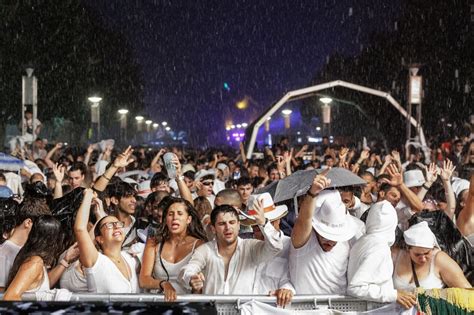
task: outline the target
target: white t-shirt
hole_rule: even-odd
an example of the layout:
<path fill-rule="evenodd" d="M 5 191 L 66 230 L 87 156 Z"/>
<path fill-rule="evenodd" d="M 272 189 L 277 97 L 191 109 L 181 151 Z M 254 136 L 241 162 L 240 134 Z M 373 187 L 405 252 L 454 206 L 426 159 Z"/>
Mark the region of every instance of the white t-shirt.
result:
<path fill-rule="evenodd" d="M 300 248 L 295 249 L 291 243 L 290 250 L 290 276 L 291 282 L 294 286 L 298 295 L 303 294 L 322 295 L 341 294 L 345 294 L 347 285 L 347 278 L 346 276 L 350 249 L 349 242 L 339 242 L 328 252 L 323 251 L 317 239 L 315 231 L 313 230 L 309 239 L 305 245 Z"/>
<path fill-rule="evenodd" d="M 106 256 L 101 253 L 98 254 L 97 260 L 93 267 L 89 268 L 85 268 L 85 272 L 87 280 L 88 288 L 89 292 L 98 293 L 139 293 L 138 282 L 136 271 L 136 264 L 134 259 L 126 252 L 122 251 L 121 254 L 128 265 L 131 276 L 130 281 L 124 277 L 124 276 L 113 262 Z"/>
<path fill-rule="evenodd" d="M 19 251 L 20 251 L 21 247 L 10 241 L 6 240 L 3 244 L 0 245 L 0 287 L 5 287 L 6 283 L 7 283 L 10 270 Z"/>

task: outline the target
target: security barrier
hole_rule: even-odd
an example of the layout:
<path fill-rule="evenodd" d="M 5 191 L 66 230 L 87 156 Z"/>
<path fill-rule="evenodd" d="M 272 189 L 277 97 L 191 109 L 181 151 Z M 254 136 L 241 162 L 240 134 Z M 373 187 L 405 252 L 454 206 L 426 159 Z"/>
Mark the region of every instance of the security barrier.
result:
<path fill-rule="evenodd" d="M 359 312 L 371 310 L 384 306 L 386 304 L 377 303 L 340 295 L 300 295 L 293 297 L 291 305 L 287 306 L 287 309 L 296 310 L 320 310 L 329 309 L 346 312 L 354 311 Z M 268 296 L 250 295 L 178 295 L 176 302 L 193 303 L 202 303 L 209 302 L 215 305 L 218 314 L 225 315 L 230 315 L 239 314 L 240 305 L 253 300 L 276 306 L 276 298 Z M 108 303 L 149 303 L 164 302 L 164 295 L 150 294 L 73 294 L 69 303 L 74 304 L 74 302 L 81 303 L 91 303 L 95 302 Z M 22 296 L 23 301 L 36 301 L 36 294 L 28 293 Z"/>

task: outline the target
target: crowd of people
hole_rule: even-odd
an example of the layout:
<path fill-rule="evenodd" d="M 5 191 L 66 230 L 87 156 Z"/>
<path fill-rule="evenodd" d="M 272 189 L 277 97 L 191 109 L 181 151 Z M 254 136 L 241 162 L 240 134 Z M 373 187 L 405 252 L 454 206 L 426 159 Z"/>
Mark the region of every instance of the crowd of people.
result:
<path fill-rule="evenodd" d="M 183 294 L 233 295 L 246 294 L 276 296 L 278 306 L 286 306 L 295 295 L 347 295 L 378 302 L 397 302 L 407 309 L 416 303 L 415 288 L 422 287 L 426 289 L 450 287 L 471 288 L 474 280 L 472 261 L 474 238 L 474 140 L 458 139 L 444 143 L 428 157 L 420 150 L 388 151 L 374 145 L 358 149 L 329 142 L 327 138 L 311 151 L 307 144 L 294 149 L 289 146 L 288 139 L 283 138 L 276 146 L 265 148 L 261 159 L 247 159 L 243 145 L 238 152 L 217 149 L 193 150 L 174 147 L 157 150 L 139 147 L 116 151 L 111 140 L 89 145 L 86 149 L 56 144 L 47 152 L 43 140 L 38 139 L 24 149 L 13 148 L 12 154 L 24 160 L 25 166 L 18 172 L 0 171 L 0 189 L 2 238 L 0 248 L 0 286 L 4 300 L 20 300 L 23 294 L 59 288 L 78 293 L 162 293 L 166 301 L 173 301 Z M 284 179 L 299 176 L 299 171 L 313 172 L 313 181 L 299 197 L 275 203 L 268 185 Z M 337 167 L 363 179 L 364 185 L 332 185 L 331 172 Z M 457 253 L 446 239 L 446 232 L 465 245 L 465 252 Z M 440 231 L 433 222 L 441 218 L 447 223 Z"/>

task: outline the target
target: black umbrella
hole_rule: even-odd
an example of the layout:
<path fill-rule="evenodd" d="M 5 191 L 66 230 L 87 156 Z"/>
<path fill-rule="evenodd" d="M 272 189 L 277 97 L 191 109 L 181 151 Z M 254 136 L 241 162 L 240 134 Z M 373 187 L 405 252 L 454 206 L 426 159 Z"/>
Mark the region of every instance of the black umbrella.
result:
<path fill-rule="evenodd" d="M 320 169 L 314 170 L 304 170 L 298 171 L 283 179 L 272 183 L 256 191 L 258 194 L 268 192 L 271 194 L 275 203 L 291 199 L 306 194 L 312 184 L 314 177 L 326 170 Z M 363 179 L 345 168 L 336 167 L 330 169 L 326 176 L 331 182 L 329 188 L 335 188 L 345 186 L 353 186 L 364 185 L 367 183 Z"/>

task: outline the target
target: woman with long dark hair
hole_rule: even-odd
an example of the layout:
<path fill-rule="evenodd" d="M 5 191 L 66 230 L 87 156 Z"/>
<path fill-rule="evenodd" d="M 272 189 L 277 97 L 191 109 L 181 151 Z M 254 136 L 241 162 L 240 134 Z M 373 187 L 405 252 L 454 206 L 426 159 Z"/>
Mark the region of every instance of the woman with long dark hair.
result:
<path fill-rule="evenodd" d="M 50 215 L 43 215 L 36 219 L 26 242 L 16 257 L 10 272 L 8 281 L 6 285 L 7 289 L 4 295 L 4 300 L 11 300 L 16 301 L 21 300 L 22 293 L 29 292 L 36 292 L 50 290 L 50 283 L 48 275 L 47 268 L 56 264 L 56 260 L 63 250 L 62 245 L 63 243 L 61 225 L 57 219 Z"/>
<path fill-rule="evenodd" d="M 161 203 L 165 204 L 162 223 L 158 228 L 155 235 L 149 235 L 147 240 L 143 257 L 143 262 L 139 278 L 140 286 L 145 289 L 160 290 L 164 293 L 165 301 L 174 301 L 176 298 L 176 294 L 181 294 L 190 293 L 190 291 L 177 282 L 177 278 L 181 268 L 188 263 L 195 249 L 207 241 L 206 235 L 204 231 L 197 212 L 189 202 L 181 198 L 165 197 Z"/>

